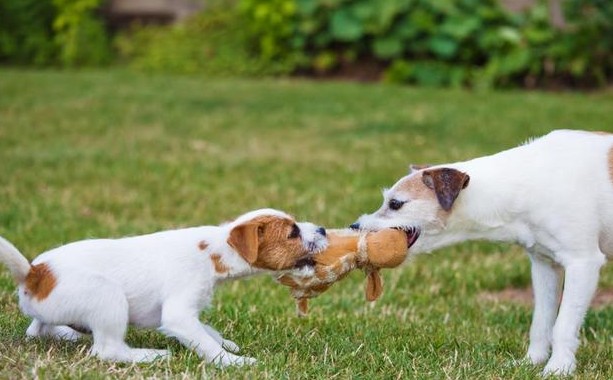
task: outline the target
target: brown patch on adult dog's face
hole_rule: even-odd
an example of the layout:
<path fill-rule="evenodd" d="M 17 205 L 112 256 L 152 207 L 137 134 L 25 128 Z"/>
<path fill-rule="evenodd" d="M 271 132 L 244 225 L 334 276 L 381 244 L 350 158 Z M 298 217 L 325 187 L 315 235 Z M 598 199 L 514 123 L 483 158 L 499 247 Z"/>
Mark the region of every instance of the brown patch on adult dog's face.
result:
<path fill-rule="evenodd" d="M 207 249 L 209 244 L 204 241 L 200 241 L 198 244 L 198 246 L 199 250 L 203 251 Z"/>
<path fill-rule="evenodd" d="M 32 266 L 25 279 L 25 287 L 27 292 L 34 298 L 39 301 L 46 299 L 55 287 L 57 283 L 55 276 L 47 265 L 45 263 Z"/>
<path fill-rule="evenodd" d="M 467 174 L 455 169 L 449 168 L 437 168 L 439 169 L 424 170 L 422 174 L 422 182 L 430 189 L 434 191 L 441 207 L 446 211 L 450 211 L 461 190 L 468 186 L 470 178 Z"/>
<path fill-rule="evenodd" d="M 219 274 L 225 274 L 229 272 L 230 268 L 222 261 L 221 256 L 222 255 L 216 254 L 212 254 L 211 253 L 210 258 L 214 266 L 214 270 Z"/>
<path fill-rule="evenodd" d="M 293 268 L 299 260 L 305 257 L 308 253 L 303 244 L 301 235 L 295 233 L 297 227 L 295 221 L 291 219 L 277 216 L 259 216 L 238 226 L 231 231 L 228 243 L 251 265 L 258 268 L 272 270 L 280 270 Z"/>

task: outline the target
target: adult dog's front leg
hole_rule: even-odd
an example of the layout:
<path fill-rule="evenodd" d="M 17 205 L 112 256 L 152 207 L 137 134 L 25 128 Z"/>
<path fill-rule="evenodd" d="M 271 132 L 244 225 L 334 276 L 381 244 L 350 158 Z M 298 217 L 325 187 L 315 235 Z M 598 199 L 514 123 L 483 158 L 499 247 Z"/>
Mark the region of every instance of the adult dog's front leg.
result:
<path fill-rule="evenodd" d="M 528 359 L 534 364 L 544 363 L 549 358 L 549 354 L 552 338 L 552 331 L 556 318 L 559 300 L 560 288 L 560 274 L 553 264 L 546 259 L 535 253 L 530 253 L 533 291 L 534 295 L 534 310 L 530 332 L 530 342 L 527 354 Z"/>
<path fill-rule="evenodd" d="M 579 331 L 590 303 L 597 287 L 600 267 L 604 264 L 605 260 L 603 254 L 599 253 L 589 258 L 583 258 L 572 261 L 565 267 L 564 293 L 558 316 L 553 331 L 553 348 L 551 357 L 544 370 L 544 374 L 571 374 L 575 368 L 575 353 L 579 343 Z"/>
<path fill-rule="evenodd" d="M 169 336 L 175 337 L 184 345 L 196 351 L 199 356 L 203 357 L 208 361 L 220 366 L 255 364 L 255 359 L 248 357 L 237 356 L 226 351 L 217 340 L 210 335 L 197 317 L 197 312 L 193 312 L 190 308 L 169 304 L 164 306 L 162 313 L 162 325 L 159 329 Z"/>

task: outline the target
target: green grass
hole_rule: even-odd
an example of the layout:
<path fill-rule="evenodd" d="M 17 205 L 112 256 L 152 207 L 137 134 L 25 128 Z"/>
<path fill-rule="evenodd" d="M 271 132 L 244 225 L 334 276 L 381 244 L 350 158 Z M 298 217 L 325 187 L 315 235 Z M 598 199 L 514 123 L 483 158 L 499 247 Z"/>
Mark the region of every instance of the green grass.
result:
<path fill-rule="evenodd" d="M 613 123 L 613 93 L 580 94 L 523 92 L 489 93 L 396 87 L 373 84 L 315 83 L 290 80 L 215 80 L 183 76 L 148 76 L 121 71 L 88 72 L 18 71 L 0 70 L 0 234 L 11 240 L 31 258 L 50 247 L 82 238 L 130 235 L 183 226 L 220 223 L 250 209 L 271 206 L 329 227 L 345 226 L 380 205 L 380 190 L 405 174 L 410 163 L 448 162 L 496 152 L 557 128 L 611 130 Z M 408 266 L 384 272 L 384 296 L 372 305 L 363 300 L 363 276 L 357 272 L 312 302 L 309 318 L 297 319 L 289 292 L 266 275 L 224 284 L 217 290 L 213 306 L 201 316 L 242 347 L 242 352 L 259 360 L 256 367 L 221 369 L 203 363 L 195 354 L 155 331 L 129 330 L 128 343 L 141 347 L 171 347 L 173 358 L 147 365 L 108 364 L 85 356 L 91 342 L 67 343 L 25 340 L 24 333 L 29 321 L 18 310 L 14 285 L 4 268 L 0 272 L 0 378 L 38 377 L 69 378 L 141 377 L 156 378 L 383 378 L 535 378 L 542 368 L 516 364 L 526 351 L 531 307 L 507 302 L 485 302 L 479 293 L 529 285 L 529 262 L 520 249 L 512 246 L 482 243 L 469 243 L 415 258 Z M 613 305 L 590 310 L 582 334 L 577 379 L 613 379 Z M 613 271 L 610 265 L 602 270 L 601 288 L 613 288 Z"/>

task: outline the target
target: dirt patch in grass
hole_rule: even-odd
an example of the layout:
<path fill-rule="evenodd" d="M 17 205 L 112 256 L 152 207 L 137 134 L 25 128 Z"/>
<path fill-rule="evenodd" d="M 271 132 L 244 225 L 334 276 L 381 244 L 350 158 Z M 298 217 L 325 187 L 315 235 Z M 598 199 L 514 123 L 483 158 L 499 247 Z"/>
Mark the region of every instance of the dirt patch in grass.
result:
<path fill-rule="evenodd" d="M 511 303 L 523 305 L 533 305 L 533 298 L 532 287 L 526 288 L 507 288 L 500 291 L 491 291 L 481 292 L 478 296 L 479 301 L 496 302 Z M 613 305 L 613 289 L 599 289 L 596 294 L 592 302 L 591 306 L 596 308 L 601 307 L 605 307 Z"/>

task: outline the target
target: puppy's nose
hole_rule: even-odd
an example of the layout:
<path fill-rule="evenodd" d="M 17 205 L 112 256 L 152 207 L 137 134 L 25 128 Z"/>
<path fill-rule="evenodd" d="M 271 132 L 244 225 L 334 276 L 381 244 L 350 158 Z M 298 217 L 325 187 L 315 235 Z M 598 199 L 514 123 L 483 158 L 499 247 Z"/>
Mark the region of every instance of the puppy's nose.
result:
<path fill-rule="evenodd" d="M 321 227 L 320 227 L 318 228 L 317 228 L 316 232 L 321 235 L 324 236 L 326 236 L 326 232 L 325 228 Z"/>
<path fill-rule="evenodd" d="M 358 230 L 360 229 L 360 225 L 359 222 L 358 222 L 351 224 L 349 227 L 349 228 L 354 230 Z"/>

